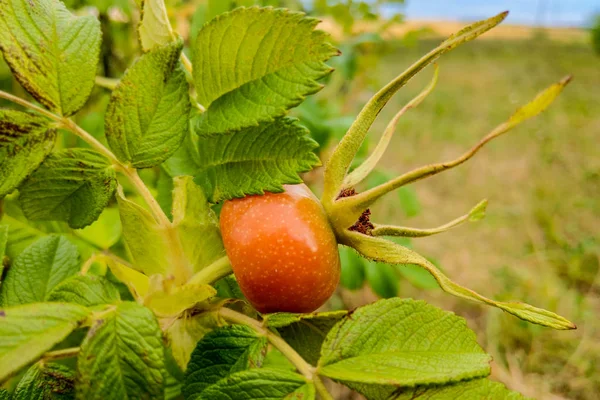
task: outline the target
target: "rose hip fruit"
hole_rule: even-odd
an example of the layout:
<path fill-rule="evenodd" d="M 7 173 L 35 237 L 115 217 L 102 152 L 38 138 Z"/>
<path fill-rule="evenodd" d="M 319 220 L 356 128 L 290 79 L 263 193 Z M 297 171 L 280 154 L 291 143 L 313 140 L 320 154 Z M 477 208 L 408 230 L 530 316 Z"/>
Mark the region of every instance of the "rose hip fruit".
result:
<path fill-rule="evenodd" d="M 304 313 L 311 312 L 322 306 L 335 290 L 340 277 L 340 261 L 336 239 L 321 204 L 305 184 L 293 185 L 284 185 L 285 191 L 281 193 L 267 193 L 263 195 L 251 195 L 244 198 L 226 201 L 221 211 L 220 224 L 225 248 L 241 290 L 253 306 L 261 313 L 283 312 Z"/>

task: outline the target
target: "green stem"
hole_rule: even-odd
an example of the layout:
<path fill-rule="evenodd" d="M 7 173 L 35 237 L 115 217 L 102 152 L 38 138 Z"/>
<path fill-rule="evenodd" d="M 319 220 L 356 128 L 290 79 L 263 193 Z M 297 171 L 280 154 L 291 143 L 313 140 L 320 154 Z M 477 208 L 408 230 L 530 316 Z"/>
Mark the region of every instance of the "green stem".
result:
<path fill-rule="evenodd" d="M 261 335 L 266 337 L 269 342 L 283 354 L 307 380 L 314 382 L 314 368 L 309 364 L 286 342 L 281 338 L 266 328 L 258 321 L 243 314 L 237 312 L 228 308 L 223 307 L 219 310 L 219 314 L 225 319 L 233 323 L 247 325 Z"/>
<path fill-rule="evenodd" d="M 229 275 L 233 272 L 229 258 L 227 256 L 223 256 L 197 273 L 189 280 L 188 284 L 211 284 L 222 278 L 223 278 Z"/>
<path fill-rule="evenodd" d="M 119 82 L 119 80 L 102 76 L 96 76 L 95 81 L 96 85 L 105 88 L 109 90 L 114 90 L 117 86 Z"/>
<path fill-rule="evenodd" d="M 47 117 L 55 121 L 59 122 L 61 121 L 61 117 L 49 111 L 30 102 L 13 95 L 4 91 L 0 91 L 0 98 L 3 98 L 17 104 L 35 111 L 46 116 Z"/>
<path fill-rule="evenodd" d="M 315 386 L 317 392 L 320 396 L 322 400 L 334 400 L 334 399 L 328 391 L 324 384 L 320 378 L 316 373 L 314 376 L 313 382 Z"/>
<path fill-rule="evenodd" d="M 63 349 L 60 350 L 52 351 L 45 353 L 42 357 L 42 362 L 46 362 L 54 360 L 60 360 L 60 359 L 76 357 L 80 351 L 80 347 L 75 347 L 71 348 Z"/>

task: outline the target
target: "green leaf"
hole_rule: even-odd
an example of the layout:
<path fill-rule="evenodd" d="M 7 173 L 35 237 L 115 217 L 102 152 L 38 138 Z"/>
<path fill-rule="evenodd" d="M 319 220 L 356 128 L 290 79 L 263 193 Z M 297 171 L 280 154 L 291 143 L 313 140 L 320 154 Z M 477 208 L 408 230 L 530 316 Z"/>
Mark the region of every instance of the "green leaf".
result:
<path fill-rule="evenodd" d="M 0 359 L 0 381 L 1 381 L 36 359 L 64 339 L 83 322 L 85 321 L 90 313 L 87 309 L 79 305 L 62 303 L 36 303 L 0 309 Z"/>
<path fill-rule="evenodd" d="M 283 116 L 287 110 L 300 104 L 306 96 L 317 92 L 323 87 L 316 81 L 333 71 L 323 62 L 339 52 L 327 42 L 328 36 L 323 32 L 314 30 L 319 20 L 283 9 L 263 8 L 240 8 L 213 20 L 202 28 L 194 44 L 194 76 L 199 102 L 208 109 L 198 120 L 198 131 L 205 133 L 215 133 L 228 132 L 251 126 Z"/>
<path fill-rule="evenodd" d="M 150 283 L 148 276 L 125 265 L 113 259 L 107 260 L 107 264 L 110 269 L 110 271 L 121 283 L 125 284 L 134 298 L 139 301 L 145 297 L 149 291 Z"/>
<path fill-rule="evenodd" d="M 275 192 L 283 192 L 283 184 L 302 183 L 299 172 L 307 172 L 320 163 L 319 159 L 312 151 L 318 146 L 308 135 L 308 130 L 298 124 L 296 119 L 289 118 L 280 118 L 271 123 L 248 128 L 238 132 L 221 135 L 202 136 L 199 140 L 200 165 L 201 169 L 197 172 L 195 182 L 199 184 L 207 195 L 210 203 L 251 194 L 262 194 L 266 191 Z"/>
<path fill-rule="evenodd" d="M 75 275 L 79 270 L 79 254 L 76 246 L 62 236 L 46 236 L 35 242 L 24 250 L 15 260 L 0 288 L 0 305 L 9 306 L 44 301 L 53 288 L 69 277 Z"/>
<path fill-rule="evenodd" d="M 18 81 L 34 98 L 54 112 L 67 116 L 74 114 L 83 107 L 93 88 L 100 53 L 101 35 L 100 24 L 94 16 L 73 16 L 59 0 L 39 0 L 33 1 L 7 0 L 0 2 L 0 47 L 6 60 Z"/>
<path fill-rule="evenodd" d="M 119 160 L 130 163 L 137 168 L 151 167 L 160 164 L 174 154 L 181 144 L 189 130 L 188 118 L 190 110 L 188 86 L 183 69 L 179 63 L 179 58 L 183 44 L 181 40 L 165 46 L 157 48 L 141 56 L 127 71 L 113 92 L 107 109 L 105 124 L 108 143 Z"/>
<path fill-rule="evenodd" d="M 165 274 L 169 267 L 168 255 L 170 253 L 168 245 L 165 241 L 163 228 L 158 224 L 154 218 L 147 210 L 135 203 L 127 199 L 118 190 L 117 197 L 123 233 L 123 237 L 132 256 L 135 266 L 147 275 L 158 274 Z"/>
<path fill-rule="evenodd" d="M 2 217 L 1 223 L 8 225 L 8 239 L 6 249 L 6 254 L 9 258 L 14 259 L 30 245 L 38 239 L 44 236 L 44 232 L 37 229 L 8 215 L 4 214 Z"/>
<path fill-rule="evenodd" d="M 465 320 L 451 313 L 440 310 L 421 301 L 396 299 L 382 300 L 359 309 L 336 325 L 329 333 L 322 347 L 322 356 L 319 362 L 318 373 L 342 382 L 352 387 L 354 383 L 363 384 L 391 385 L 402 387 L 429 384 L 444 384 L 472 378 L 487 376 L 490 372 L 490 357 L 477 344 L 475 334 L 467 328 Z"/>
<path fill-rule="evenodd" d="M 459 400 L 483 399 L 488 400 L 524 400 L 527 398 L 519 393 L 506 389 L 502 384 L 486 379 L 477 379 L 465 382 L 461 382 L 453 385 L 440 386 L 419 387 L 403 390 L 395 394 L 394 400 L 444 400 L 448 399 Z M 385 400 L 389 397 L 369 396 L 368 398 L 374 400 Z"/>
<path fill-rule="evenodd" d="M 204 391 L 200 397 L 193 397 L 189 399 L 224 400 L 280 400 L 284 399 L 295 400 L 315 400 L 315 389 L 312 383 L 307 382 L 305 378 L 298 374 L 284 370 L 263 368 L 261 369 L 252 369 L 235 373 L 226 378 L 221 380 Z"/>
<path fill-rule="evenodd" d="M 231 274 L 215 282 L 213 285 L 217 291 L 217 297 L 224 298 L 231 298 L 244 300 L 245 298 L 237 281 L 235 275 Z"/>
<path fill-rule="evenodd" d="M 50 154 L 41 165 L 20 187 L 20 200 L 24 214 L 30 220 L 43 220 L 66 221 L 70 227 L 78 229 L 87 226 L 96 221 L 114 194 L 117 184 L 115 169 L 107 159 L 99 153 L 88 149 L 68 149 Z"/>
<path fill-rule="evenodd" d="M 322 345 L 328 333 L 336 323 L 349 313 L 344 310 L 340 311 L 305 314 L 278 313 L 268 315 L 265 320 L 265 323 L 268 327 L 276 329 L 283 339 L 309 363 L 314 365 L 318 362 Z"/>
<path fill-rule="evenodd" d="M 105 209 L 94 223 L 77 232 L 77 235 L 101 249 L 108 249 L 115 245 L 121 237 L 122 231 L 119 214 L 119 211 L 117 207 L 111 207 Z"/>
<path fill-rule="evenodd" d="M 11 396 L 9 392 L 5 389 L 0 389 L 0 400 L 11 400 Z"/>
<path fill-rule="evenodd" d="M 106 304 L 110 304 L 120 301 L 120 296 L 118 288 L 104 277 L 91 275 L 76 275 L 64 281 L 53 289 L 48 296 L 48 301 L 54 301 L 80 304 L 89 307 Z"/>
<path fill-rule="evenodd" d="M 200 169 L 201 163 L 200 156 L 198 150 L 198 135 L 191 131 L 185 136 L 183 143 L 173 155 L 162 164 L 162 166 L 169 176 L 174 177 L 184 175 L 194 175 Z"/>
<path fill-rule="evenodd" d="M 94 400 L 139 398 L 156 399 L 164 397 L 164 375 L 166 374 L 161 331 L 155 317 L 150 310 L 134 302 L 121 302 L 113 312 L 96 321 L 83 341 L 78 359 L 77 398 Z"/>
<path fill-rule="evenodd" d="M 52 150 L 56 136 L 56 129 L 50 129 L 49 121 L 45 118 L 36 116 L 23 112 L 11 110 L 0 109 L 0 198 L 5 196 L 21 184 L 23 180 L 35 170 Z M 1 3 L 0 8 L 5 4 Z"/>
<path fill-rule="evenodd" d="M 398 296 L 399 286 L 399 278 L 396 269 L 392 266 L 387 264 L 368 261 L 365 266 L 367 281 L 375 293 L 382 298 L 390 298 Z"/>
<path fill-rule="evenodd" d="M 218 218 L 215 213 L 210 207 L 203 192 L 193 181 L 192 176 L 183 176 L 174 178 L 173 202 L 172 207 L 173 222 L 175 225 L 186 256 L 193 267 L 194 272 L 198 272 L 224 255 L 224 250 L 221 238 Z"/>
<path fill-rule="evenodd" d="M 13 400 L 71 400 L 75 399 L 75 392 L 74 385 L 75 379 L 73 371 L 61 364 L 49 363 L 38 363 L 30 367 L 17 386 L 13 395 Z"/>
<path fill-rule="evenodd" d="M 340 282 L 342 286 L 350 290 L 358 290 L 363 286 L 365 279 L 365 260 L 357 254 L 354 250 L 346 246 L 339 246 L 339 250 L 341 263 L 341 273 Z"/>
<path fill-rule="evenodd" d="M 172 29 L 169 20 L 166 6 L 163 0 L 142 0 L 141 5 L 141 15 L 138 30 L 141 47 L 146 52 L 168 44 L 177 40 L 177 36 Z"/>
<path fill-rule="evenodd" d="M 149 294 L 144 300 L 144 305 L 152 310 L 157 316 L 164 317 L 168 317 L 177 316 L 186 310 L 190 309 L 196 304 L 204 302 L 215 295 L 216 291 L 212 286 L 205 284 L 187 284 L 174 288 L 171 292 L 159 291 Z"/>
<path fill-rule="evenodd" d="M 252 329 L 244 325 L 231 325 L 214 330 L 203 337 L 194 350 L 187 368 L 184 386 L 182 391 L 186 399 L 190 400 L 199 399 L 217 399 L 208 395 L 210 388 L 216 385 L 219 381 L 233 373 L 251 368 L 258 368 L 262 365 L 267 349 L 267 341 L 264 336 L 260 336 Z"/>
<path fill-rule="evenodd" d="M 186 370 L 189 361 L 192 353 L 196 347 L 197 344 L 207 333 L 226 324 L 217 312 L 210 311 L 194 315 L 183 314 L 184 316 L 176 320 L 166 331 L 173 357 L 182 370 Z"/>

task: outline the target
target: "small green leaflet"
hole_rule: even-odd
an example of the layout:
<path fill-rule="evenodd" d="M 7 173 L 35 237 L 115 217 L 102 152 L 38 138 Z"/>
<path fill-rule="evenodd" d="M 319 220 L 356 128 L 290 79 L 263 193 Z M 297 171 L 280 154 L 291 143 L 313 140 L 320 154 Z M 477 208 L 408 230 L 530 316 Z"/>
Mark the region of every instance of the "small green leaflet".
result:
<path fill-rule="evenodd" d="M 52 111 L 67 116 L 74 114 L 83 107 L 93 88 L 100 53 L 101 33 L 99 21 L 92 16 L 75 17 L 66 8 L 63 3 L 57 0 L 5 0 L 0 3 L 0 47 L 6 60 L 18 81 L 33 97 Z"/>
<path fill-rule="evenodd" d="M 35 242 L 24 250 L 15 260 L 0 288 L 0 304 L 4 306 L 12 306 L 22 304 L 40 302 L 45 300 L 52 289 L 67 278 L 78 273 L 79 269 L 79 254 L 76 246 L 62 236 L 45 236 Z"/>
<path fill-rule="evenodd" d="M 486 379 L 476 379 L 470 381 L 457 383 L 453 385 L 441 386 L 419 387 L 401 390 L 396 393 L 394 399 L 399 400 L 445 400 L 449 399 L 458 400 L 471 400 L 475 399 L 496 400 L 526 400 L 526 397 L 516 392 L 508 390 L 502 384 Z M 372 400 L 386 400 L 390 397 L 369 396 L 368 398 Z"/>
<path fill-rule="evenodd" d="M 48 295 L 48 301 L 53 301 L 74 303 L 89 307 L 106 304 L 117 303 L 120 299 L 120 295 L 117 287 L 107 279 L 102 276 L 86 275 L 77 275 L 70 278 L 57 285 Z"/>
<path fill-rule="evenodd" d="M 246 128 L 238 132 L 219 135 L 201 136 L 198 143 L 200 166 L 200 170 L 196 175 L 195 182 L 201 186 L 211 203 L 251 194 L 262 194 L 266 191 L 275 192 L 283 192 L 283 184 L 302 183 L 299 172 L 307 172 L 320 163 L 319 158 L 312 152 L 318 145 L 308 135 L 308 130 L 297 123 L 297 120 L 288 117 L 276 119 L 273 123 Z"/>
<path fill-rule="evenodd" d="M 0 382 L 24 366 L 35 360 L 65 338 L 83 322 L 85 321 L 90 313 L 88 309 L 75 304 L 59 303 L 36 303 L 0 309 L 0 359 Z"/>
<path fill-rule="evenodd" d="M 158 47 L 143 55 L 128 69 L 112 94 L 105 117 L 106 137 L 111 148 L 120 161 L 130 163 L 137 168 L 145 168 L 157 165 L 169 158 L 180 146 L 189 130 L 188 120 L 190 109 L 188 86 L 183 70 L 179 62 L 183 42 L 179 40 L 162 47 Z"/>
<path fill-rule="evenodd" d="M 86 149 L 68 149 L 50 154 L 37 170 L 20 187 L 20 200 L 24 214 L 30 220 L 45 220 L 66 221 L 71 228 L 80 229 L 96 221 L 114 194 L 117 185 L 115 169 L 105 157 L 95 151 Z"/>
<path fill-rule="evenodd" d="M 0 199 L 11 192 L 40 165 L 53 148 L 56 136 L 56 130 L 50 128 L 48 119 L 19 111 L 0 109 Z M 5 3 L 0 3 L 1 8 Z"/>
<path fill-rule="evenodd" d="M 193 178 L 189 176 L 183 176 L 174 178 L 174 183 L 172 208 L 173 224 L 177 227 L 177 231 L 186 256 L 193 267 L 193 272 L 198 272 L 224 255 L 224 250 L 221 238 L 218 218 L 215 213 L 210 207 L 202 190 L 193 182 Z"/>
<path fill-rule="evenodd" d="M 186 314 L 177 320 L 167 329 L 166 333 L 170 343 L 170 347 L 173 357 L 179 366 L 183 371 L 187 368 L 190 357 L 197 344 L 206 334 L 219 327 L 226 325 L 217 312 L 208 311 L 191 316 Z"/>
<path fill-rule="evenodd" d="M 77 398 L 95 400 L 113 399 L 117 400 L 135 398 L 159 399 L 164 397 L 164 380 L 166 375 L 163 344 L 161 332 L 155 317 L 150 310 L 134 302 L 122 302 L 109 314 L 105 314 L 102 319 L 96 320 L 82 344 L 78 360 L 78 373 L 76 386 Z"/>
<path fill-rule="evenodd" d="M 75 390 L 74 385 L 75 380 L 74 371 L 61 364 L 51 363 L 38 363 L 30 367 L 17 386 L 13 395 L 13 400 L 70 400 L 74 399 Z"/>
<path fill-rule="evenodd" d="M 394 298 L 380 301 L 358 309 L 352 314 L 337 324 L 329 333 L 323 345 L 319 362 L 318 373 L 342 382 L 355 389 L 365 384 L 386 385 L 401 387 L 430 384 L 444 384 L 472 378 L 487 376 L 490 372 L 489 363 L 491 359 L 477 344 L 475 334 L 467 328 L 465 320 L 451 313 L 440 310 L 424 302 Z"/>
<path fill-rule="evenodd" d="M 305 378 L 296 373 L 278 369 L 262 368 L 260 369 L 251 369 L 235 373 L 219 381 L 205 390 L 200 397 L 185 398 L 188 399 L 223 400 L 277 400 L 281 399 L 292 400 L 315 400 L 315 386 L 311 383 L 307 382 Z"/>
<path fill-rule="evenodd" d="M 9 392 L 5 389 L 0 389 L 0 400 L 11 400 L 11 396 Z"/>
<path fill-rule="evenodd" d="M 154 48 L 166 45 L 177 40 L 177 36 L 173 31 L 170 24 L 167 11 L 164 0 L 141 0 L 141 16 L 138 28 L 139 37 L 142 48 L 145 52 L 153 50 Z"/>
<path fill-rule="evenodd" d="M 123 232 L 123 237 L 132 256 L 135 265 L 143 272 L 149 276 L 153 274 L 164 274 L 167 270 L 169 266 L 168 258 L 169 248 L 164 238 L 163 229 L 155 220 L 151 214 L 145 209 L 137 204 L 125 198 L 119 191 L 117 197 Z"/>
<path fill-rule="evenodd" d="M 144 305 L 153 311 L 158 317 L 169 317 L 178 316 L 185 311 L 192 308 L 196 304 L 204 302 L 216 294 L 216 290 L 211 286 L 207 284 L 185 284 L 185 285 L 177 287 L 168 292 L 162 290 L 150 293 L 144 300 Z"/>
<path fill-rule="evenodd" d="M 324 62 L 339 52 L 327 42 L 328 36 L 323 32 L 315 30 L 318 20 L 306 17 L 302 14 L 280 9 L 251 7 L 253 8 L 240 8 L 215 18 L 201 29 L 194 43 L 193 71 L 199 101 L 207 110 L 198 121 L 198 131 L 204 133 L 218 133 L 234 131 L 283 116 L 287 110 L 300 104 L 306 96 L 318 92 L 323 86 L 315 81 L 333 71 Z"/>
<path fill-rule="evenodd" d="M 304 358 L 309 364 L 316 365 L 319 359 L 322 344 L 331 328 L 339 321 L 349 313 L 343 309 L 342 311 L 336 311 L 306 314 L 299 314 L 281 313 L 271 314 L 266 317 L 265 324 L 271 328 L 275 328 L 282 338 Z"/>
<path fill-rule="evenodd" d="M 267 349 L 267 341 L 264 336 L 260 336 L 252 329 L 244 325 L 229 325 L 215 330 L 205 335 L 197 345 L 191 356 L 190 362 L 187 367 L 185 383 L 182 391 L 187 400 L 208 399 L 212 400 L 217 398 L 209 394 L 209 389 L 233 373 L 251 368 L 257 368 L 262 365 Z"/>

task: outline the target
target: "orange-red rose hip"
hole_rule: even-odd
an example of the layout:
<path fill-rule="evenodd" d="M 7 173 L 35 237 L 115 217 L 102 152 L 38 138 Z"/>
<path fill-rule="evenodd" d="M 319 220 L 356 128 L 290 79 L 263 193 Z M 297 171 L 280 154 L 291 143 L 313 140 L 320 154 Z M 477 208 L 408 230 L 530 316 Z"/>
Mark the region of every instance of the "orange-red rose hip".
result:
<path fill-rule="evenodd" d="M 340 275 L 340 263 L 336 239 L 321 204 L 305 184 L 295 185 L 285 185 L 285 192 L 250 196 L 225 202 L 221 212 L 220 223 L 224 244 L 234 272 L 243 293 L 256 309 L 262 313 L 281 312 L 305 313 L 315 311 L 332 295 L 338 283 Z"/>

